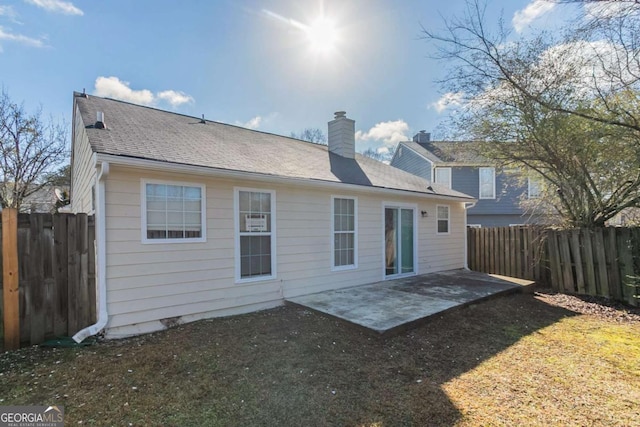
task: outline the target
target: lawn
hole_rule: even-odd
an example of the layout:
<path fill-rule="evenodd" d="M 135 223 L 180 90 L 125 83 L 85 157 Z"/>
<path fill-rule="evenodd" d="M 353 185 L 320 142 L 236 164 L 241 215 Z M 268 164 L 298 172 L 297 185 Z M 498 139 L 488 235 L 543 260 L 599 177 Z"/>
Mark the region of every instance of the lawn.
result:
<path fill-rule="evenodd" d="M 366 426 L 585 425 L 640 426 L 640 315 L 567 297 L 541 293 L 505 296 L 436 317 L 424 325 L 393 338 L 382 339 L 334 319 L 296 307 L 283 307 L 258 313 L 203 321 L 140 337 L 69 349 L 30 348 L 0 355 L 0 405 L 65 405 L 66 425 L 282 426 Z"/>

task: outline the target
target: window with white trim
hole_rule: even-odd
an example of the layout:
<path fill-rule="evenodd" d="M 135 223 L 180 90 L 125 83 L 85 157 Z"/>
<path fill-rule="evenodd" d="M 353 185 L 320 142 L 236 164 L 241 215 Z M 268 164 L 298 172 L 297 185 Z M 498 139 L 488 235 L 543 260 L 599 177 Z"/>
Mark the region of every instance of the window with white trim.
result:
<path fill-rule="evenodd" d="M 450 210 L 449 206 L 443 205 L 437 205 L 437 234 L 448 234 L 450 230 Z"/>
<path fill-rule="evenodd" d="M 237 280 L 266 279 L 275 277 L 274 256 L 273 208 L 275 201 L 275 191 L 270 191 L 243 189 L 236 189 L 236 204 L 235 208 L 236 218 L 236 229 L 238 246 L 236 251 L 237 275 Z"/>
<path fill-rule="evenodd" d="M 479 199 L 495 199 L 495 168 L 491 167 L 480 167 L 479 170 Z"/>
<path fill-rule="evenodd" d="M 436 168 L 435 171 L 435 182 L 439 184 L 445 185 L 447 188 L 451 189 L 451 170 L 450 166 L 445 168 Z"/>
<path fill-rule="evenodd" d="M 355 198 L 338 197 L 332 196 L 332 203 L 333 229 L 333 268 L 338 269 L 355 268 L 357 263 L 356 256 L 357 258 L 357 202 Z"/>
<path fill-rule="evenodd" d="M 540 179 L 528 177 L 528 198 L 531 199 L 539 198 L 541 194 L 541 183 Z"/>
<path fill-rule="evenodd" d="M 205 186 L 197 185 L 148 181 L 143 181 L 142 198 L 143 242 L 148 243 L 173 242 L 200 242 L 205 241 Z"/>

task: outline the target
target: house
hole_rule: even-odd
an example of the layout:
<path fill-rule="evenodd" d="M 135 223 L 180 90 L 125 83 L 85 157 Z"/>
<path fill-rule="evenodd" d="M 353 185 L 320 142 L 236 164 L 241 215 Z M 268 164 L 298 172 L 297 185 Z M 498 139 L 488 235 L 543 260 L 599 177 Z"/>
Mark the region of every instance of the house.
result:
<path fill-rule="evenodd" d="M 473 196 L 478 200 L 474 207 L 468 210 L 468 226 L 483 227 L 508 226 L 539 222 L 541 217 L 529 214 L 521 203 L 523 199 L 534 199 L 539 197 L 539 186 L 535 180 L 529 179 L 524 180 L 515 172 L 497 170 L 491 161 L 477 154 L 473 142 L 459 142 L 431 141 L 429 132 L 421 131 L 414 136 L 412 141 L 400 142 L 391 161 L 390 165 L 451 189 Z"/>
<path fill-rule="evenodd" d="M 96 214 L 98 322 L 79 332 L 74 338 L 79 341 L 104 329 L 106 337 L 120 337 L 154 331 L 179 323 L 270 308 L 282 304 L 286 298 L 406 276 L 465 267 L 466 258 L 466 208 L 476 200 L 469 196 L 355 153 L 354 122 L 339 111 L 328 125 L 328 146 L 104 98 L 74 92 L 71 203 L 71 211 Z"/>

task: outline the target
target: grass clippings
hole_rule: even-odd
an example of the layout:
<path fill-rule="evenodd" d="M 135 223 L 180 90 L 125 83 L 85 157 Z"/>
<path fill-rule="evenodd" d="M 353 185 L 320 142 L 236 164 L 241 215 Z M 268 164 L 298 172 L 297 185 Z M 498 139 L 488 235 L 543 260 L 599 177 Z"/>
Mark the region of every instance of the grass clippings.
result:
<path fill-rule="evenodd" d="M 418 328 L 385 340 L 326 316 L 295 307 L 287 307 L 239 316 L 202 321 L 131 339 L 104 342 L 87 348 L 46 349 L 34 347 L 0 355 L 0 405 L 65 405 L 66 425 L 332 426 L 336 425 L 357 426 L 587 425 L 640 426 L 640 322 L 631 317 L 623 321 L 569 310 L 544 300 L 548 294 L 504 296 L 437 317 Z"/>

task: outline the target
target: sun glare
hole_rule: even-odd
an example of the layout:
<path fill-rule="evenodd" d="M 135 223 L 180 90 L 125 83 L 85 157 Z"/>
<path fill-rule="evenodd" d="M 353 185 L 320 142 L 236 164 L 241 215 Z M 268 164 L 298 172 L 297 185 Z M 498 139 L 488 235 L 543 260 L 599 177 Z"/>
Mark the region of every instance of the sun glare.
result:
<path fill-rule="evenodd" d="M 338 33 L 334 23 L 332 21 L 325 18 L 320 18 L 306 28 L 306 33 L 311 47 L 316 51 L 325 53 L 334 49 L 338 40 Z"/>

